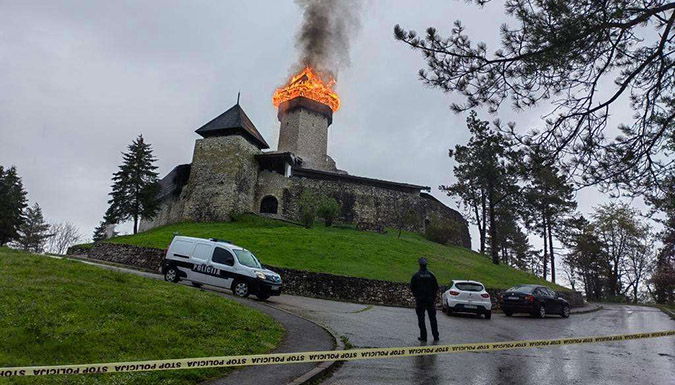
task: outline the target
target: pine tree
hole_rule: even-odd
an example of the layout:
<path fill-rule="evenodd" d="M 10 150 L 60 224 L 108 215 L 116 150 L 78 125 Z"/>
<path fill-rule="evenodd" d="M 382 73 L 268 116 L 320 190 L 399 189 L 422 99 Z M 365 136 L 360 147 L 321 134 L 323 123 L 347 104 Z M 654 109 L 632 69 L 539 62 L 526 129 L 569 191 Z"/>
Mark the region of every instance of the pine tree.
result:
<path fill-rule="evenodd" d="M 500 26 L 498 47 L 489 47 L 484 43 L 473 39 L 458 19 L 447 36 L 430 26 L 423 35 L 395 26 L 394 37 L 420 52 L 428 66 L 418 74 L 426 84 L 462 96 L 463 102 L 452 106 L 457 112 L 486 106 L 492 113 L 511 104 L 517 111 L 539 105 L 545 108 L 546 125 L 528 133 L 518 132 L 512 126 L 507 132 L 520 140 L 553 148 L 552 154 L 562 168 L 568 168 L 579 184 L 622 188 L 637 194 L 652 192 L 662 196 L 666 191 L 662 182 L 674 169 L 672 153 L 666 151 L 667 144 L 675 142 L 673 90 L 675 86 L 675 72 L 672 65 L 675 54 L 675 2 L 668 0 L 618 0 L 590 1 L 548 0 L 544 1 L 517 0 L 501 2 L 509 22 Z M 632 109 L 632 117 L 613 125 L 618 111 Z M 475 4 L 482 6 L 491 0 L 471 0 Z M 613 132 L 617 127 L 620 135 Z"/>
<path fill-rule="evenodd" d="M 47 239 L 53 235 L 49 233 L 50 225 L 45 222 L 41 209 L 38 203 L 36 203 L 31 207 L 26 208 L 25 213 L 25 221 L 19 226 L 18 233 L 19 235 L 16 241 L 20 248 L 25 251 L 37 253 L 43 252 Z"/>
<path fill-rule="evenodd" d="M 0 165 L 0 246 L 3 246 L 18 237 L 18 228 L 24 221 L 24 217 L 23 212 L 27 205 L 26 194 L 21 181 L 21 178 L 17 175 L 15 166 L 5 170 Z"/>
<path fill-rule="evenodd" d="M 123 154 L 123 163 L 112 177 L 113 182 L 110 202 L 110 206 L 106 214 L 106 219 L 113 223 L 118 223 L 129 219 L 133 219 L 133 233 L 137 234 L 139 219 L 144 218 L 151 218 L 155 216 L 159 208 L 159 203 L 155 197 L 159 191 L 158 174 L 154 171 L 158 168 L 153 163 L 157 160 L 153 157 L 151 146 L 145 143 L 143 138 L 140 134 L 128 147 L 128 152 Z"/>
<path fill-rule="evenodd" d="M 93 240 L 94 242 L 98 242 L 106 239 L 106 228 L 107 224 L 105 221 L 101 221 L 99 225 L 95 227 L 93 235 Z"/>
<path fill-rule="evenodd" d="M 529 229 L 533 230 L 542 237 L 544 246 L 543 253 L 543 278 L 546 279 L 548 262 L 550 260 L 551 281 L 555 284 L 556 278 L 555 256 L 553 243 L 554 233 L 559 233 L 565 223 L 565 218 L 569 217 L 576 208 L 576 203 L 573 196 L 574 190 L 563 173 L 549 161 L 550 157 L 546 150 L 534 149 L 527 154 L 521 170 L 524 179 L 527 183 L 523 191 L 524 204 L 523 209 L 523 217 Z"/>
<path fill-rule="evenodd" d="M 513 145 L 505 136 L 489 127 L 489 122 L 480 120 L 475 111 L 471 111 L 467 121 L 467 126 L 472 136 L 468 144 L 464 146 L 459 145 L 449 152 L 450 157 L 454 157 L 457 164 L 453 169 L 457 182 L 449 186 L 440 186 L 441 190 L 446 191 L 449 196 L 457 196 L 472 215 L 473 222 L 478 225 L 480 237 L 481 252 L 485 251 L 486 238 L 490 240 L 490 252 L 493 263 L 499 264 L 498 227 L 498 210 L 506 206 L 519 191 L 517 184 L 517 167 L 516 160 L 519 156 Z"/>

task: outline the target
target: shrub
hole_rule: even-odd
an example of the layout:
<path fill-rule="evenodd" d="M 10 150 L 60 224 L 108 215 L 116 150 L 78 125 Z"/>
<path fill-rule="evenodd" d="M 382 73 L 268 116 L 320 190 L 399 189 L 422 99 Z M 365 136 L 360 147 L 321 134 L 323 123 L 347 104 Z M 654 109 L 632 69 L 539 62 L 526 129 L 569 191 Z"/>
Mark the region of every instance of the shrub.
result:
<path fill-rule="evenodd" d="M 433 242 L 449 245 L 461 245 L 460 225 L 459 227 L 456 222 L 449 220 L 444 220 L 432 219 L 425 229 L 425 238 Z"/>
<path fill-rule="evenodd" d="M 334 198 L 325 196 L 321 200 L 317 210 L 317 214 L 319 217 L 324 219 L 325 225 L 327 227 L 331 226 L 334 220 L 339 214 L 340 207 L 338 203 Z"/>
<path fill-rule="evenodd" d="M 317 198 L 315 194 L 309 191 L 304 191 L 301 195 L 299 200 L 301 221 L 306 228 L 311 228 L 315 220 L 317 211 Z"/>

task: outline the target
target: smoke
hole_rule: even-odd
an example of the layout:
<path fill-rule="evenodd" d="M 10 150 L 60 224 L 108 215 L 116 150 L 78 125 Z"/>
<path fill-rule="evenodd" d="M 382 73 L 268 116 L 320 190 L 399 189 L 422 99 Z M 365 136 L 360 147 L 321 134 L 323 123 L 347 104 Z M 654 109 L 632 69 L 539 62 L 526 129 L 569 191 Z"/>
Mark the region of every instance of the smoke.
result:
<path fill-rule="evenodd" d="M 327 72 L 336 77 L 338 70 L 350 65 L 349 53 L 350 41 L 360 27 L 359 17 L 362 0 L 296 0 L 296 3 L 303 9 L 303 20 L 300 31 L 298 32 L 296 46 L 300 51 L 299 66 L 309 65 L 321 72 Z"/>

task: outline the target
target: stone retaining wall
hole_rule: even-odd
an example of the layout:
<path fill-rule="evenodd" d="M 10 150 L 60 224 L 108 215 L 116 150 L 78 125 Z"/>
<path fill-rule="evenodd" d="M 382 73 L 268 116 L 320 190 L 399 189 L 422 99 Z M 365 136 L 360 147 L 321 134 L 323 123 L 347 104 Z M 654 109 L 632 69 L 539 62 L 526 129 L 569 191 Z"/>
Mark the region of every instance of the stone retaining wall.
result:
<path fill-rule="evenodd" d="M 394 282 L 313 272 L 270 266 L 265 266 L 282 276 L 284 293 L 302 296 L 368 304 L 411 307 L 415 304 L 407 283 Z M 165 253 L 162 249 L 148 248 L 129 245 L 109 243 L 98 243 L 89 248 L 81 248 L 73 247 L 68 250 L 68 254 L 81 254 L 93 259 L 129 265 L 155 271 L 159 271 Z M 559 292 L 574 307 L 584 306 L 583 298 L 580 292 L 570 292 Z M 501 289 L 488 289 L 494 306 L 498 307 L 496 300 L 505 291 Z M 441 292 L 445 291 L 447 287 L 441 286 Z"/>
<path fill-rule="evenodd" d="M 128 265 L 159 272 L 165 251 L 161 249 L 140 247 L 131 245 L 101 242 L 95 244 L 89 248 L 82 248 L 75 246 L 68 249 L 67 255 L 82 255 L 92 259 Z"/>

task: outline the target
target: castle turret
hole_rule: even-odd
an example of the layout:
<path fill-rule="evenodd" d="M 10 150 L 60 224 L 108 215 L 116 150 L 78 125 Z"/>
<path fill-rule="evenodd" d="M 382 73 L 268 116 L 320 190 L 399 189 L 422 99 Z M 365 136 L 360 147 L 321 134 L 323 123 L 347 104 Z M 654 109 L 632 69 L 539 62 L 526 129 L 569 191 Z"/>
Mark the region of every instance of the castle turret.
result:
<path fill-rule="evenodd" d="M 209 221 L 228 220 L 233 213 L 238 213 L 252 211 L 255 207 L 253 200 L 258 168 L 255 157 L 269 146 L 240 106 L 237 104 L 195 131 L 204 138 L 195 141 L 192 165 L 188 182 L 182 194 L 185 203 L 184 220 Z"/>
<path fill-rule="evenodd" d="M 298 97 L 280 104 L 278 108 L 278 118 L 280 122 L 280 129 L 278 147 L 278 151 L 294 153 L 302 159 L 302 167 L 328 171 L 336 171 L 335 162 L 327 154 L 328 128 L 332 122 L 332 111 L 329 106 L 304 97 Z"/>
<path fill-rule="evenodd" d="M 327 155 L 328 135 L 328 128 L 332 122 L 332 113 L 339 108 L 340 102 L 338 95 L 331 89 L 335 82 L 332 78 L 325 81 L 309 67 L 305 68 L 292 78 L 287 85 L 276 90 L 273 96 L 273 104 L 278 107 L 278 117 L 280 124 L 278 151 L 293 153 L 301 158 L 303 168 L 327 171 L 338 171 L 333 160 Z"/>

